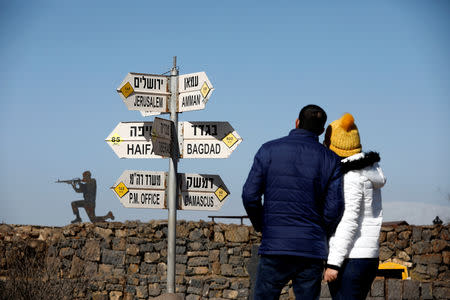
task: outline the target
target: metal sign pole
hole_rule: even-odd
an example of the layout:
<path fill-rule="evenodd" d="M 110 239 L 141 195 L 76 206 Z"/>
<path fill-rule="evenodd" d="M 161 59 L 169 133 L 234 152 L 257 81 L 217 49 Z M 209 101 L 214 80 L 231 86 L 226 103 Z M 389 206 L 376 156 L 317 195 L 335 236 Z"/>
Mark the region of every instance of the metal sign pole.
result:
<path fill-rule="evenodd" d="M 176 250 L 176 230 L 177 208 L 177 182 L 178 142 L 177 140 L 178 132 L 177 93 L 178 93 L 178 71 L 176 67 L 176 55 L 173 59 L 173 67 L 171 71 L 170 86 L 171 95 L 170 102 L 170 118 L 173 123 L 173 140 L 172 153 L 169 162 L 168 187 L 168 245 L 167 268 L 167 293 L 175 293 L 175 272 Z"/>

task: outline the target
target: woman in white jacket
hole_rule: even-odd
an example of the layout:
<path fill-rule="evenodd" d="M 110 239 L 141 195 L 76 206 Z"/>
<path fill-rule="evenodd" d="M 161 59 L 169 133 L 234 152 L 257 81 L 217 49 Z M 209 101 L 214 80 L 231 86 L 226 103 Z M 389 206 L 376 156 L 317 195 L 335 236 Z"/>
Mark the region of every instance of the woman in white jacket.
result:
<path fill-rule="evenodd" d="M 342 158 L 343 185 L 345 208 L 343 216 L 334 234 L 329 240 L 329 254 L 324 278 L 329 284 L 329 288 L 333 299 L 365 299 L 377 272 L 379 260 L 379 238 L 382 219 L 381 187 L 385 184 L 386 180 L 378 163 L 380 159 L 378 153 L 373 152 L 365 153 L 361 152 L 360 136 L 352 115 L 347 113 L 329 125 L 326 132 L 324 144 Z"/>

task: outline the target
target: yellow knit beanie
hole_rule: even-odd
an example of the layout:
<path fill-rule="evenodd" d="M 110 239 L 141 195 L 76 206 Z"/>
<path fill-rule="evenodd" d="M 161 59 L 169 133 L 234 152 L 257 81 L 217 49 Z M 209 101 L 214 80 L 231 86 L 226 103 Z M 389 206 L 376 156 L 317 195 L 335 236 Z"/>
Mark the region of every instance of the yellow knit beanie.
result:
<path fill-rule="evenodd" d="M 348 157 L 361 152 L 362 148 L 360 142 L 360 138 L 357 126 L 355 125 L 353 116 L 347 112 L 339 119 L 332 122 L 327 128 L 325 136 L 324 145 L 341 157 Z"/>

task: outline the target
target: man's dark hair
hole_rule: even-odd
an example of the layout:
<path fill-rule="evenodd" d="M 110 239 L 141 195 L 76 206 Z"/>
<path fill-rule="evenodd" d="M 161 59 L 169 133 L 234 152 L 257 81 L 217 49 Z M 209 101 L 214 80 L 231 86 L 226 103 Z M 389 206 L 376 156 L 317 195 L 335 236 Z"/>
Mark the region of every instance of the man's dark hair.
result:
<path fill-rule="evenodd" d="M 319 135 L 323 133 L 325 123 L 327 119 L 327 116 L 324 110 L 320 106 L 310 104 L 302 108 L 299 114 L 299 128 L 307 130 Z"/>

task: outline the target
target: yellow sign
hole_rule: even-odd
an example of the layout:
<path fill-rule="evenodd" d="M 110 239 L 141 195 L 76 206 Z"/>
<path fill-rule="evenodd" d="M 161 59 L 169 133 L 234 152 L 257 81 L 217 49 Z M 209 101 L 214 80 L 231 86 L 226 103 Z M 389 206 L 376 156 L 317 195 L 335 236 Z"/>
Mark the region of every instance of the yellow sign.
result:
<path fill-rule="evenodd" d="M 123 141 L 120 136 L 116 133 L 110 138 L 112 139 L 106 141 L 112 142 L 114 145 L 118 145 L 121 142 Z"/>
<path fill-rule="evenodd" d="M 228 196 L 228 193 L 221 187 L 220 187 L 215 191 L 215 195 L 219 198 L 218 199 L 221 201 Z"/>
<path fill-rule="evenodd" d="M 229 133 L 229 134 L 225 136 L 222 140 L 230 149 L 238 140 L 232 133 Z"/>
<path fill-rule="evenodd" d="M 121 199 L 125 194 L 127 194 L 129 190 L 128 189 L 123 182 L 120 182 L 114 189 L 114 190 Z"/>
<path fill-rule="evenodd" d="M 210 91 L 210 89 L 206 82 L 203 83 L 205 84 L 203 84 L 201 89 L 201 93 L 204 99 L 205 98 L 206 98 L 208 94 Z"/>
<path fill-rule="evenodd" d="M 128 81 L 120 90 L 121 92 L 124 96 L 126 98 L 134 92 L 134 90 L 130 83 Z"/>
<path fill-rule="evenodd" d="M 402 270 L 402 280 L 404 280 L 408 278 L 409 276 L 408 271 L 406 266 L 401 265 L 397 263 L 390 262 L 386 262 L 379 265 L 379 269 L 383 270 L 384 269 L 392 270 L 393 269 L 397 269 Z"/>

